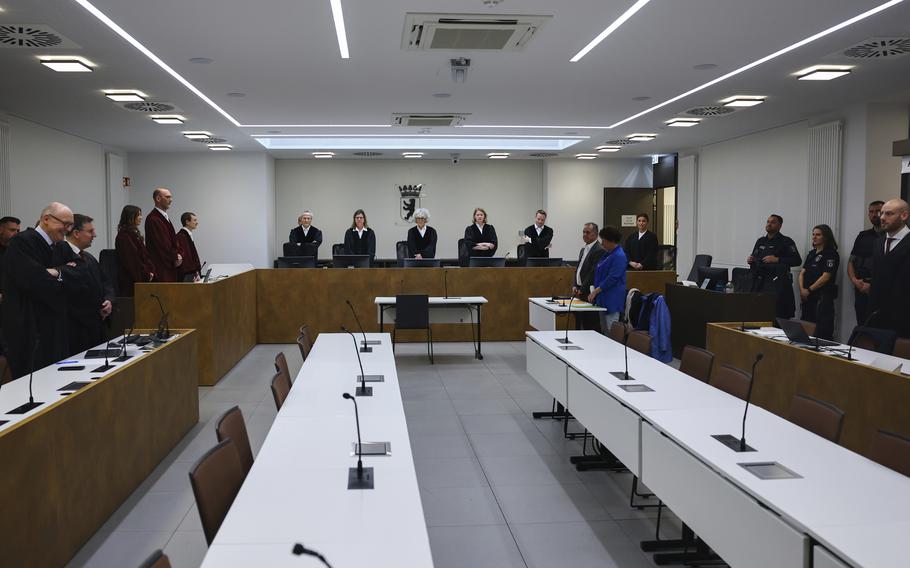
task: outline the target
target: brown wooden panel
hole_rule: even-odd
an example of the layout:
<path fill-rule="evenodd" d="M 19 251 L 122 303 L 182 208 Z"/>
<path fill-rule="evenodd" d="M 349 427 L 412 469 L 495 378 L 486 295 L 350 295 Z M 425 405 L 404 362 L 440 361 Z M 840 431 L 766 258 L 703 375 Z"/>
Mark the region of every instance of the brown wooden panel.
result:
<path fill-rule="evenodd" d="M 736 324 L 708 324 L 708 349 L 716 354 L 716 364 L 727 363 L 749 371 L 756 354 L 760 351 L 765 355 L 757 370 L 757 377 L 753 389 L 753 401 L 758 405 L 784 418 L 788 416 L 791 401 L 796 394 L 805 394 L 834 404 L 846 413 L 840 444 L 865 456 L 872 437 L 876 430 L 883 428 L 906 435 L 910 434 L 910 378 L 853 362 L 739 331 Z"/>
<path fill-rule="evenodd" d="M 637 288 L 643 293 L 657 293 L 664 294 L 666 284 L 677 282 L 677 274 L 673 271 L 630 271 L 627 272 L 627 289 Z"/>
<path fill-rule="evenodd" d="M 198 379 L 196 333 L 190 330 L 146 357 L 129 362 L 108 376 L 46 407 L 35 415 L 0 433 L 0 454 L 3 458 L 0 479 L 0 501 L 3 513 L 0 517 L 0 564 L 7 566 L 51 567 L 64 565 L 85 543 L 198 421 Z"/>
<path fill-rule="evenodd" d="M 169 315 L 170 326 L 176 328 L 192 328 L 198 330 L 200 385 L 214 385 L 257 343 L 256 271 L 249 271 L 219 281 L 206 284 L 178 283 L 147 283 L 137 284 L 134 298 L 136 314 L 135 319 L 137 326 L 155 328 L 161 316 L 157 301 L 150 294 L 158 295 Z"/>

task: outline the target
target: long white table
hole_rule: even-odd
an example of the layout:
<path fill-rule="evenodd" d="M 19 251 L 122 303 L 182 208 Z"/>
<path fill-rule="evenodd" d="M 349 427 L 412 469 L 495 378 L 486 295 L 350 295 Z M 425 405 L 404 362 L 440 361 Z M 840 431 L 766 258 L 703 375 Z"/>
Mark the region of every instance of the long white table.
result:
<path fill-rule="evenodd" d="M 557 330 L 558 315 L 563 315 L 567 318 L 569 313 L 586 313 L 606 311 L 605 309 L 581 300 L 573 299 L 570 307 L 566 301 L 560 302 L 547 297 L 530 297 L 528 305 L 529 311 L 529 323 L 531 327 L 539 331 L 553 331 Z"/>
<path fill-rule="evenodd" d="M 452 297 L 429 297 L 429 317 L 430 323 L 458 324 L 476 324 L 476 333 L 475 358 L 483 360 L 482 345 L 481 306 L 489 302 L 484 296 L 454 296 Z M 395 309 L 397 301 L 395 296 L 389 297 L 376 297 L 374 302 L 377 307 L 377 318 L 381 330 L 384 323 L 385 316 L 388 312 L 391 322 L 395 320 Z M 473 320 L 476 312 L 476 322 Z"/>
<path fill-rule="evenodd" d="M 907 525 L 910 496 L 910 479 L 821 438 L 758 407 L 750 408 L 745 438 L 758 451 L 738 454 L 710 437 L 714 434 L 740 434 L 743 402 L 635 351 L 628 351 L 629 371 L 636 381 L 620 381 L 609 373 L 624 370 L 623 346 L 594 332 L 573 330 L 568 337 L 583 350 L 563 350 L 555 339 L 564 335 L 559 332 L 531 332 L 527 333 L 528 371 L 547 390 L 567 406 L 569 411 L 718 553 L 734 567 L 794 566 L 889 567 L 906 565 L 906 554 L 894 540 L 897 530 L 876 528 Z M 755 462 L 777 462 L 801 476 L 795 479 L 760 480 L 738 464 Z M 651 392 L 627 392 L 620 387 L 632 384 L 647 385 Z"/>
<path fill-rule="evenodd" d="M 384 381 L 367 383 L 373 388 L 373 397 L 357 397 L 363 442 L 391 442 L 391 456 L 363 456 L 364 467 L 374 467 L 375 486 L 374 490 L 347 490 L 348 468 L 357 466 L 352 444 L 357 438 L 352 402 L 341 397 L 344 392 L 354 394 L 359 367 L 350 334 L 323 334 L 319 336 L 273 424 L 253 466 L 205 558 L 203 567 L 245 567 L 253 565 L 274 567 L 321 566 L 317 559 L 290 553 L 295 542 L 322 553 L 333 566 L 433 567 L 432 560 L 389 334 L 367 334 L 369 340 L 380 340 L 371 353 L 362 353 L 365 374 L 384 374 Z"/>

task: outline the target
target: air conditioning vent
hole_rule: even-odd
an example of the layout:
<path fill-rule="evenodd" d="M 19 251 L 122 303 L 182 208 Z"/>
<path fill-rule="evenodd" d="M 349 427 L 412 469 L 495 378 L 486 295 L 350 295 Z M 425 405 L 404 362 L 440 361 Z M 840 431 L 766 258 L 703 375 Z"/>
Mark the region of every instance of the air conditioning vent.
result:
<path fill-rule="evenodd" d="M 78 45 L 63 36 L 48 26 L 41 24 L 5 24 L 0 26 L 0 48 L 29 48 L 48 49 L 52 48 L 79 49 Z"/>
<path fill-rule="evenodd" d="M 735 107 L 731 107 L 716 105 L 711 106 L 695 107 L 685 111 L 684 114 L 701 117 L 724 116 L 732 113 L 736 111 Z"/>
<path fill-rule="evenodd" d="M 405 50 L 418 51 L 439 50 L 468 51 L 472 50 L 493 51 L 521 51 L 551 16 L 467 14 L 408 13 L 405 17 L 404 30 L 401 47 Z"/>
<path fill-rule="evenodd" d="M 383 155 L 383 153 L 379 152 L 366 151 L 363 151 L 359 152 L 354 152 L 353 154 L 354 156 L 363 157 L 375 157 Z"/>
<path fill-rule="evenodd" d="M 622 146 L 638 144 L 640 142 L 626 138 L 622 139 L 609 140 L 604 142 L 603 141 L 603 145 L 612 146 Z"/>
<path fill-rule="evenodd" d="M 162 102 L 153 102 L 145 101 L 143 102 L 130 102 L 119 105 L 126 110 L 133 112 L 158 114 L 156 113 L 162 113 L 181 112 L 174 104 Z"/>
<path fill-rule="evenodd" d="M 548 158 L 555 157 L 559 155 L 558 153 L 548 152 L 541 152 L 537 153 L 533 153 L 529 154 L 530 157 L 539 158 Z"/>
<path fill-rule="evenodd" d="M 197 139 L 192 140 L 195 142 L 207 144 L 223 144 L 227 142 L 227 140 L 223 138 L 217 137 L 211 137 L 207 138 Z"/>
<path fill-rule="evenodd" d="M 841 55 L 847 58 L 854 59 L 893 59 L 910 54 L 910 38 L 906 37 L 880 37 L 878 38 L 870 38 L 852 46 L 844 50 Z"/>
<path fill-rule="evenodd" d="M 392 115 L 392 125 L 397 126 L 418 127 L 422 128 L 460 126 L 471 113 L 458 113 L 454 114 L 436 113 L 396 113 Z"/>

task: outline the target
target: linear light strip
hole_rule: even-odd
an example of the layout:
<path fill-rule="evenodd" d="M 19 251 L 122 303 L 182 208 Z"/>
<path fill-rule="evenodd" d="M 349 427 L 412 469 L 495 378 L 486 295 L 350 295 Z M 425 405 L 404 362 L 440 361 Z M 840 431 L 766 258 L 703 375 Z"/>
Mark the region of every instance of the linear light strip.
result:
<path fill-rule="evenodd" d="M 340 54 L 342 59 L 349 59 L 350 56 L 348 46 L 342 9 L 341 0 L 330 0 Z"/>
<path fill-rule="evenodd" d="M 806 45 L 833 33 L 903 2 L 905 0 L 891 0 L 878 6 L 793 44 L 706 83 L 683 93 L 652 107 L 613 124 L 608 128 L 614 128 L 650 113 L 691 95 L 742 73 L 769 61 Z"/>
<path fill-rule="evenodd" d="M 312 134 L 301 133 L 297 134 L 278 134 L 274 135 L 266 134 L 251 134 L 251 138 L 355 138 L 466 138 L 529 139 L 547 139 L 580 140 L 590 139 L 590 136 L 564 136 L 542 135 L 451 135 L 440 134 L 434 135 L 410 134 L 390 134 L 386 135 L 370 134 Z"/>
<path fill-rule="evenodd" d="M 577 62 L 598 45 L 649 2 L 651 0 L 639 0 L 618 18 L 581 50 L 570 59 L 570 62 Z"/>
<path fill-rule="evenodd" d="M 197 88 L 173 69 L 157 56 L 87 0 L 73 0 L 81 6 L 142 53 L 170 75 L 236 126 L 241 126 L 240 122 L 224 110 Z"/>

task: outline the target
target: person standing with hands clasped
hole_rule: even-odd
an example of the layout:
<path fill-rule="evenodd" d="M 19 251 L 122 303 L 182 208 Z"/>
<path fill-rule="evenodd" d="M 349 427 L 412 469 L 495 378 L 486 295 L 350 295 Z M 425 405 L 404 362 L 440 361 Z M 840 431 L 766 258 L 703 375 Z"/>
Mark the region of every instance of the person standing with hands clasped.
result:
<path fill-rule="evenodd" d="M 628 264 L 628 259 L 620 244 L 622 237 L 621 231 L 613 226 L 605 226 L 599 234 L 604 252 L 595 269 L 594 288 L 588 296 L 588 301 L 607 310 L 599 313 L 602 334 L 608 335 L 610 326 L 618 320 L 625 307 L 626 285 L 626 272 Z"/>
<path fill-rule="evenodd" d="M 830 226 L 823 224 L 812 228 L 812 243 L 814 250 L 810 250 L 798 276 L 800 295 L 802 303 L 802 320 L 817 323 L 815 336 L 824 339 L 833 339 L 835 314 L 834 300 L 837 296 L 836 278 L 840 263 L 837 244 Z"/>
<path fill-rule="evenodd" d="M 495 229 L 492 225 L 487 224 L 487 214 L 485 210 L 481 208 L 475 208 L 473 215 L 473 224 L 466 227 L 464 234 L 464 243 L 468 251 L 468 256 L 487 257 L 493 257 L 498 247 L 498 240 Z"/>
<path fill-rule="evenodd" d="M 163 188 L 156 188 L 153 193 L 153 199 L 155 206 L 145 219 L 146 246 L 154 267 L 155 282 L 177 282 L 178 269 L 182 264 L 183 258 L 179 251 L 176 233 L 167 212 L 171 205 L 173 199 L 170 190 Z"/>

